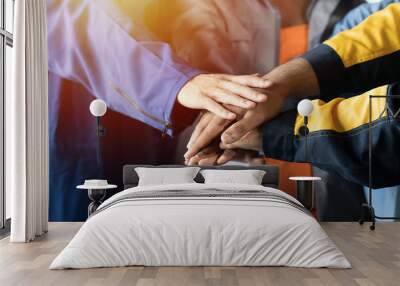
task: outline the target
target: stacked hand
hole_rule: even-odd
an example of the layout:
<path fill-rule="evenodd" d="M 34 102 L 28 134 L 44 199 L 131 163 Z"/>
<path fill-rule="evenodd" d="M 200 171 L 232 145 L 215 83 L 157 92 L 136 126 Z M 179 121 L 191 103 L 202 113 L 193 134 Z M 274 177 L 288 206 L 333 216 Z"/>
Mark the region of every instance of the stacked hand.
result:
<path fill-rule="evenodd" d="M 262 78 L 257 75 L 244 76 L 214 75 L 195 78 L 192 84 L 182 89 L 183 94 L 179 97 L 181 104 L 191 108 L 197 108 L 207 110 L 202 116 L 195 129 L 188 144 L 188 150 L 185 156 L 186 164 L 193 165 L 198 164 L 203 165 L 222 164 L 236 157 L 248 159 L 257 152 L 262 150 L 262 137 L 259 130 L 260 126 L 278 115 L 281 111 L 286 97 L 308 97 L 318 95 L 320 91 L 317 78 L 312 67 L 305 59 L 298 58 L 276 68 Z"/>
<path fill-rule="evenodd" d="M 248 110 L 236 107 L 224 105 L 225 108 L 236 114 L 236 121 L 222 118 L 210 112 L 204 113 L 196 126 L 188 144 L 188 150 L 184 157 L 187 165 L 204 165 L 223 164 L 231 160 L 236 159 L 249 161 L 250 159 L 255 157 L 256 153 L 262 150 L 262 137 L 258 128 L 265 122 L 271 119 L 280 113 L 284 100 L 283 90 L 278 86 L 272 84 L 262 92 L 267 95 L 267 100 L 258 104 L 255 108 Z"/>
<path fill-rule="evenodd" d="M 267 101 L 267 97 L 262 90 L 271 86 L 271 82 L 257 75 L 251 75 L 237 76 L 221 74 L 206 74 L 197 76 L 188 82 L 182 89 L 178 95 L 177 99 L 180 104 L 193 109 L 202 109 L 206 111 L 203 115 L 193 134 L 191 141 L 195 142 L 194 149 L 190 149 L 194 156 L 201 150 L 203 152 L 194 158 L 189 158 L 186 163 L 197 164 L 204 164 L 211 165 L 217 162 L 221 164 L 239 156 L 248 157 L 248 153 L 230 150 L 221 153 L 223 147 L 218 140 L 212 142 L 219 134 L 239 117 L 243 117 L 247 111 L 255 108 L 257 104 Z"/>
<path fill-rule="evenodd" d="M 207 110 L 224 119 L 232 120 L 236 118 L 236 114 L 225 107 L 223 104 L 238 107 L 244 109 L 250 109 L 255 108 L 256 104 L 265 101 L 268 97 L 254 88 L 267 88 L 271 85 L 270 81 L 256 75 L 249 75 L 239 76 L 220 74 L 202 74 L 195 77 L 183 86 L 177 97 L 178 102 L 185 107 L 193 109 L 200 109 Z"/>

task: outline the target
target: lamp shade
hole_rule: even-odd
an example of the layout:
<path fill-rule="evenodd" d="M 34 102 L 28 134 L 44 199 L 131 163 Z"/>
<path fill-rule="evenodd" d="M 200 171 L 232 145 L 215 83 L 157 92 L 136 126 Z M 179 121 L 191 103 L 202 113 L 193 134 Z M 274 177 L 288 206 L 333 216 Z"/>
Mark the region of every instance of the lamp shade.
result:
<path fill-rule="evenodd" d="M 89 109 L 92 115 L 96 117 L 101 117 L 105 114 L 107 110 L 107 106 L 105 102 L 104 101 L 100 99 L 96 99 L 91 102 Z"/>
<path fill-rule="evenodd" d="M 305 117 L 310 115 L 313 111 L 313 105 L 311 101 L 312 100 L 305 99 L 301 101 L 300 101 L 297 107 L 298 112 L 301 116 Z"/>

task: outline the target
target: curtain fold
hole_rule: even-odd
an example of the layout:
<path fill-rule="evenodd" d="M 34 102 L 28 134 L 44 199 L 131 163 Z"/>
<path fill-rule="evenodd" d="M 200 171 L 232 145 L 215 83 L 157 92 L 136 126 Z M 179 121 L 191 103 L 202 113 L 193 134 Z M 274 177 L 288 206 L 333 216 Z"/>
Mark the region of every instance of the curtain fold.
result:
<path fill-rule="evenodd" d="M 26 242 L 30 241 L 46 232 L 48 227 L 48 90 L 47 29 L 45 0 L 22 0 L 15 2 L 15 23 L 14 54 L 13 93 L 6 100 L 6 187 L 10 188 L 12 205 L 11 216 L 11 242 Z"/>

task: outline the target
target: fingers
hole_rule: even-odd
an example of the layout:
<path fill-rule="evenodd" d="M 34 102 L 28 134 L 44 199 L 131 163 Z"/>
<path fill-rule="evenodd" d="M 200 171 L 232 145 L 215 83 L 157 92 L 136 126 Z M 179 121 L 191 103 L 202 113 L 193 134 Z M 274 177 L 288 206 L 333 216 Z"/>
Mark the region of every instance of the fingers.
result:
<path fill-rule="evenodd" d="M 185 164 L 189 166 L 195 166 L 199 164 L 199 161 L 205 157 L 205 155 L 195 154 L 197 155 L 195 155 L 190 158 L 186 160 L 185 159 Z"/>
<path fill-rule="evenodd" d="M 200 152 L 196 154 L 189 159 L 185 161 L 186 164 L 190 166 L 197 165 L 214 165 L 216 162 L 221 152 L 221 151 L 218 147 L 218 146 L 214 144 L 208 147 L 207 147 Z"/>
<path fill-rule="evenodd" d="M 259 76 L 259 74 L 254 74 L 252 75 L 244 75 L 240 76 L 228 75 L 224 75 L 224 78 L 230 81 L 243 85 L 256 88 L 261 88 L 263 89 L 271 87 L 274 84 L 269 80 L 265 79 Z"/>
<path fill-rule="evenodd" d="M 214 116 L 207 126 L 203 129 L 201 133 L 196 139 L 192 141 L 188 151 L 185 153 L 184 157 L 187 159 L 195 155 L 196 154 L 206 146 L 210 144 L 213 140 L 221 134 L 225 128 L 231 121 L 225 120 L 216 116 Z"/>
<path fill-rule="evenodd" d="M 266 101 L 268 97 L 264 94 L 247 86 L 242 85 L 231 81 L 225 81 L 223 80 L 218 84 L 220 88 L 222 88 L 231 92 L 239 95 L 244 98 L 248 99 L 257 103 Z"/>
<path fill-rule="evenodd" d="M 238 140 L 230 144 L 225 143 L 220 141 L 219 148 L 223 150 L 238 149 L 247 149 L 246 146 L 247 148 L 246 144 L 243 144 L 243 138 L 247 137 L 246 136 L 246 135 L 244 136 Z"/>
<path fill-rule="evenodd" d="M 203 103 L 204 109 L 205 109 L 224 119 L 227 119 L 232 120 L 236 118 L 236 115 L 223 107 L 223 106 L 212 99 L 206 96 L 204 96 L 203 99 Z"/>
<path fill-rule="evenodd" d="M 254 108 L 256 105 L 256 103 L 252 101 L 246 99 L 228 90 L 227 90 L 220 88 L 214 88 L 210 89 L 209 94 L 212 98 L 218 102 L 225 104 L 229 104 L 235 106 L 243 108 L 248 109 Z"/>
<path fill-rule="evenodd" d="M 268 97 L 264 94 L 264 89 L 272 85 L 268 80 L 262 78 L 257 75 L 237 76 L 218 74 L 203 74 L 195 77 L 186 83 L 182 88 L 177 95 L 177 99 L 179 103 L 188 108 L 195 109 L 204 109 L 209 111 L 222 118 L 231 120 L 235 119 L 235 114 L 222 105 L 231 105 L 246 109 L 256 108 L 256 104 L 266 101 Z"/>
<path fill-rule="evenodd" d="M 203 166 L 210 166 L 215 165 L 219 156 L 218 154 L 212 154 L 214 155 L 209 155 L 209 156 L 203 159 L 201 159 L 198 163 L 198 165 Z"/>
<path fill-rule="evenodd" d="M 190 148 L 191 144 L 196 141 L 198 137 L 210 122 L 214 115 L 211 113 L 206 113 L 202 115 L 201 116 L 201 117 L 197 124 L 196 123 L 195 129 L 194 129 L 187 145 L 187 148 Z"/>
<path fill-rule="evenodd" d="M 218 165 L 222 165 L 234 159 L 236 155 L 236 152 L 233 150 L 224 150 L 224 151 L 221 156 L 217 159 L 216 164 Z"/>
<path fill-rule="evenodd" d="M 226 104 L 225 106 L 224 104 L 225 108 L 226 108 L 232 112 L 233 112 L 241 118 L 246 114 L 247 110 L 242 108 L 239 108 L 239 107 L 228 104 Z"/>
<path fill-rule="evenodd" d="M 221 155 L 221 150 L 220 150 L 213 148 L 212 152 L 211 150 L 210 150 L 206 152 L 202 152 L 194 156 L 189 160 L 187 164 L 191 166 L 196 165 L 204 166 L 219 165 L 225 164 L 235 158 L 236 152 L 237 151 L 231 150 L 224 150 Z"/>
<path fill-rule="evenodd" d="M 198 161 L 199 162 L 201 158 L 197 155 L 194 156 L 190 158 L 190 159 L 186 161 L 186 165 L 190 166 L 194 166 L 198 165 Z"/>
<path fill-rule="evenodd" d="M 237 141 L 231 144 L 227 144 L 221 141 L 219 145 L 219 149 L 220 148 L 223 150 L 235 149 L 236 147 L 235 143 L 237 142 Z"/>
<path fill-rule="evenodd" d="M 243 137 L 249 132 L 253 129 L 254 129 L 258 126 L 263 123 L 261 119 L 260 123 L 256 116 L 250 116 L 246 117 L 245 115 L 245 117 L 230 126 L 227 130 L 223 132 L 221 136 L 221 140 L 224 144 L 224 146 L 230 146 L 230 147 L 234 146 L 233 143 L 237 141 Z"/>
<path fill-rule="evenodd" d="M 224 150 L 229 149 L 236 149 L 253 150 L 254 146 L 258 146 L 258 142 L 260 138 L 258 131 L 254 131 L 247 132 L 244 136 L 232 143 L 228 144 L 228 143 L 221 142 L 220 141 L 219 148 Z"/>
<path fill-rule="evenodd" d="M 270 95 L 266 102 L 258 104 L 258 105 L 255 109 L 247 111 L 244 117 L 235 123 L 231 126 L 222 134 L 221 139 L 224 143 L 229 144 L 234 142 L 238 140 L 251 130 L 259 126 L 265 122 L 272 119 L 277 116 L 281 112 L 285 102 L 285 97 L 280 94 L 275 95 Z"/>

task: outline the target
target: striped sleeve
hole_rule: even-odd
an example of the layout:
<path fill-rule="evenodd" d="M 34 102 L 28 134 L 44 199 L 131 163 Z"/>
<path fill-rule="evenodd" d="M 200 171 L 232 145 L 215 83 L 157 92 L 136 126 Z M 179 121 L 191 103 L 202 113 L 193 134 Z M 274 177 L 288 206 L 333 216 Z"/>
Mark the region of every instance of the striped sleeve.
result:
<path fill-rule="evenodd" d="M 339 94 L 354 93 L 361 93 L 373 88 L 386 84 L 390 84 L 400 80 L 400 27 L 398 24 L 400 21 L 400 4 L 392 4 L 386 8 L 370 16 L 359 25 L 350 30 L 340 33 L 331 39 L 311 50 L 303 56 L 312 66 L 317 76 L 320 88 L 320 93 L 323 99 L 330 99 L 335 97 Z"/>

